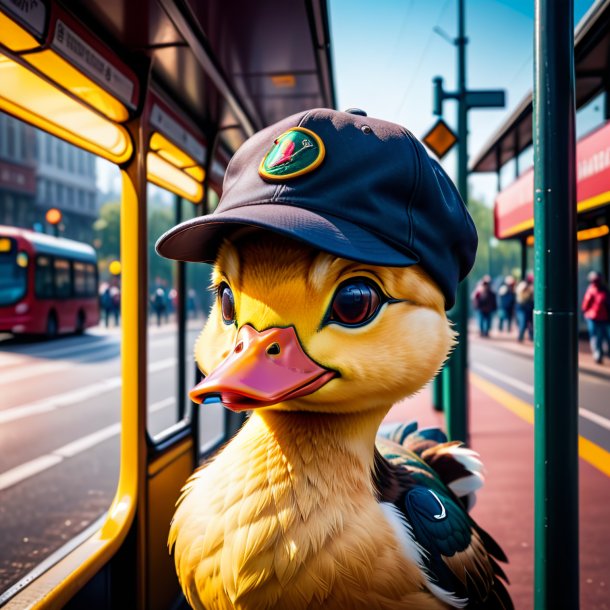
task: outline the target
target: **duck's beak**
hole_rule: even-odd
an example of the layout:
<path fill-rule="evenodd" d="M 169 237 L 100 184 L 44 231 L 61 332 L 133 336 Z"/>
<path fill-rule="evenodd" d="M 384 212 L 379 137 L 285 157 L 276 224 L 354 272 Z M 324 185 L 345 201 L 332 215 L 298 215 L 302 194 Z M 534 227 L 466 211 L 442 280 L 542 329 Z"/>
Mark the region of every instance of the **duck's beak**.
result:
<path fill-rule="evenodd" d="M 233 352 L 214 370 L 203 380 L 190 391 L 190 399 L 197 403 L 201 403 L 208 397 L 217 396 L 225 406 L 235 411 L 247 410 L 279 403 L 294 398 L 311 394 L 336 376 L 336 372 L 319 366 L 306 354 L 299 341 L 294 328 L 272 328 L 258 333 L 253 327 L 246 325 L 240 329 Z"/>

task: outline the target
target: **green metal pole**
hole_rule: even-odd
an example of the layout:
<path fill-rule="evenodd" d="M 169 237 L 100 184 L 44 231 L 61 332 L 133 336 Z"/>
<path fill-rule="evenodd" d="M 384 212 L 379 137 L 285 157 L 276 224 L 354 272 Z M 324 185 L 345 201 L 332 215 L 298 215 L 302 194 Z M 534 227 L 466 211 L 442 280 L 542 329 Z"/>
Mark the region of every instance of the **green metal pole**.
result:
<path fill-rule="evenodd" d="M 579 605 L 578 487 L 578 420 L 577 289 L 575 159 L 575 136 L 573 0 L 536 0 L 535 8 L 534 95 L 534 132 L 535 202 L 535 309 L 534 313 L 535 365 L 535 583 L 534 604 L 536 610 L 578 609 Z"/>
<path fill-rule="evenodd" d="M 468 349 L 468 310 L 469 298 L 467 281 L 463 280 L 458 287 L 456 303 L 448 314 L 454 323 L 454 328 L 459 334 L 459 342 L 455 348 L 446 368 L 447 373 L 443 375 L 443 395 L 446 418 L 447 434 L 451 440 L 461 440 L 467 443 L 469 434 L 468 417 L 468 388 L 467 371 Z M 468 189 L 467 185 L 468 171 L 468 150 L 467 139 L 468 135 L 466 91 L 466 49 L 467 39 L 465 35 L 465 0 L 458 0 L 458 35 L 456 42 L 458 49 L 457 77 L 458 85 L 458 154 L 457 187 L 464 201 L 468 202 Z"/>
<path fill-rule="evenodd" d="M 434 379 L 432 383 L 432 405 L 434 410 L 441 412 L 444 410 L 443 403 L 443 375 L 442 370 Z"/>

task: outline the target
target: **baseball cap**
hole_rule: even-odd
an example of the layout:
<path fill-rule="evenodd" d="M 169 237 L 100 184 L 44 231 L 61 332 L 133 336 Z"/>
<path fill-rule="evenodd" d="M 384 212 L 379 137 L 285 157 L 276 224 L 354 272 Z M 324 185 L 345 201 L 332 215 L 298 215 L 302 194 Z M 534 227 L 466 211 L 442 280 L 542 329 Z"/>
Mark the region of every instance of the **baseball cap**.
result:
<path fill-rule="evenodd" d="M 454 305 L 457 283 L 468 274 L 474 262 L 478 240 L 474 224 L 455 186 L 439 163 L 429 157 L 422 145 L 408 130 L 397 124 L 370 117 L 358 110 L 342 112 L 320 107 L 293 115 L 256 133 L 239 148 L 228 165 L 218 206 L 213 213 L 183 222 L 161 236 L 156 245 L 157 252 L 168 258 L 185 261 L 213 262 L 224 238 L 240 226 L 252 226 L 291 237 L 321 250 L 344 258 L 380 266 L 405 267 L 418 264 L 429 274 L 443 292 L 447 310 Z"/>

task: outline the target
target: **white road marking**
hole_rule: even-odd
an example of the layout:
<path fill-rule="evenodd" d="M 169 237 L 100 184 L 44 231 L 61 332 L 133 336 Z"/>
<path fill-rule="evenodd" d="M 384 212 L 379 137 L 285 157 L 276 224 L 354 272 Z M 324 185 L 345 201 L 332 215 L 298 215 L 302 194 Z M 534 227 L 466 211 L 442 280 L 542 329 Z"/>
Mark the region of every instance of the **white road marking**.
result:
<path fill-rule="evenodd" d="M 533 396 L 534 392 L 534 387 L 531 385 L 523 382 L 508 375 L 502 373 L 488 366 L 478 363 L 473 363 L 470 367 L 476 371 L 479 371 L 506 383 L 528 394 Z"/>
<path fill-rule="evenodd" d="M 477 363 L 473 363 L 470 367 L 476 371 L 479 371 L 489 376 L 497 379 L 532 396 L 534 395 L 534 387 L 510 376 L 502 373 L 488 366 Z M 600 426 L 607 430 L 610 430 L 610 419 L 583 407 L 579 407 L 578 411 L 580 416 Z"/>
<path fill-rule="evenodd" d="M 119 343 L 107 343 L 77 347 L 68 347 L 38 356 L 18 355 L 8 363 L 3 363 L 0 368 L 5 370 L 0 375 L 0 385 L 17 382 L 27 378 L 36 377 L 72 368 L 76 365 L 89 364 L 97 364 L 101 354 L 121 348 Z M 88 357 L 81 357 L 78 361 L 62 360 L 54 362 L 44 362 L 39 359 L 49 357 L 52 353 L 56 356 L 58 352 L 65 354 L 71 353 L 75 356 L 81 356 L 90 352 L 94 352 Z M 165 338 L 155 341 L 151 341 L 151 346 L 157 347 L 167 344 L 175 343 L 175 338 Z M 116 351 L 116 358 L 120 358 L 120 352 Z"/>
<path fill-rule="evenodd" d="M 61 462 L 63 458 L 58 455 L 51 455 L 45 455 L 20 465 L 0 475 L 0 490 L 3 490 L 37 474 Z"/>
<path fill-rule="evenodd" d="M 121 376 L 116 376 L 70 391 L 45 398 L 41 400 L 0 411 L 0 424 L 5 423 L 33 415 L 66 407 L 83 401 L 113 390 L 121 386 Z M 169 358 L 149 364 L 148 373 L 154 373 L 176 365 L 177 358 Z"/>
<path fill-rule="evenodd" d="M 65 459 L 73 457 L 119 434 L 121 430 L 121 424 L 118 422 L 67 444 L 47 454 L 20 465 L 0 474 L 0 491 L 8 488 L 55 466 Z M 176 401 L 172 396 L 149 405 L 149 411 L 156 412 L 171 405 Z"/>
<path fill-rule="evenodd" d="M 584 408 L 580 407 L 579 410 L 579 415 L 587 419 L 608 430 L 610 430 L 610 419 L 604 417 L 596 413 Z"/>
<path fill-rule="evenodd" d="M 156 412 L 174 404 L 175 404 L 175 397 L 169 397 L 167 398 L 152 404 L 148 408 L 148 412 Z"/>

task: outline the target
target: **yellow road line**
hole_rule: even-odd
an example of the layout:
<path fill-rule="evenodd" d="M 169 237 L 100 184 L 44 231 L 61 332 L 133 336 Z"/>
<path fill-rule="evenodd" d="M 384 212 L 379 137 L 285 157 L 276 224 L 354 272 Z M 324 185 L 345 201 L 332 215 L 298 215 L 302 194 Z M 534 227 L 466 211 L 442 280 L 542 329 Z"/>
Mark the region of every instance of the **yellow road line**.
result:
<path fill-rule="evenodd" d="M 494 384 L 474 373 L 470 371 L 470 379 L 473 385 L 488 395 L 502 406 L 530 424 L 534 425 L 534 410 L 532 406 Z M 610 453 L 604 449 L 587 439 L 579 435 L 578 444 L 579 456 L 584 460 L 599 470 L 605 475 L 610 477 Z"/>

